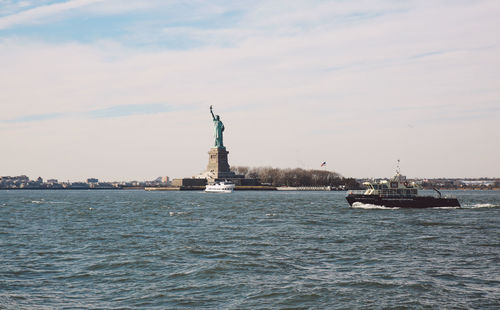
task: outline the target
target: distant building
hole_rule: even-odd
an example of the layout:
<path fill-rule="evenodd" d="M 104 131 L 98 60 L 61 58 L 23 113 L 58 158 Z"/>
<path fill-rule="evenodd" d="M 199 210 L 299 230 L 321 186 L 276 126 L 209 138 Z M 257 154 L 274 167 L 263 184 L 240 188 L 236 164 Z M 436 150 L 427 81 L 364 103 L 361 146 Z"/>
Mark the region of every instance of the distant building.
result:
<path fill-rule="evenodd" d="M 205 186 L 207 183 L 207 179 L 195 178 L 184 178 L 182 179 L 173 179 L 172 184 L 172 186 L 177 187 L 186 187 L 201 186 Z"/>
<path fill-rule="evenodd" d="M 69 188 L 78 189 L 85 189 L 89 188 L 89 184 L 81 182 L 73 182 L 69 187 Z"/>
<path fill-rule="evenodd" d="M 88 178 L 87 181 L 88 184 L 97 183 L 99 183 L 99 180 L 96 178 Z"/>
<path fill-rule="evenodd" d="M 480 186 L 487 187 L 491 187 L 495 185 L 495 181 L 493 180 L 461 180 L 460 182 L 470 187 L 482 187 Z"/>
<path fill-rule="evenodd" d="M 106 189 L 111 189 L 115 188 L 112 183 L 103 182 L 105 183 L 100 183 L 97 185 L 93 186 L 93 188 Z"/>

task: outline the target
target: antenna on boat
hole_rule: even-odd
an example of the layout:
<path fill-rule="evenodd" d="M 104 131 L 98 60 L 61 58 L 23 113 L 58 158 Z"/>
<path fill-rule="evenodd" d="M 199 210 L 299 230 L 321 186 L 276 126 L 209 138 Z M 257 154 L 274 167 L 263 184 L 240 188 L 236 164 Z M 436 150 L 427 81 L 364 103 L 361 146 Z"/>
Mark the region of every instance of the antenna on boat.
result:
<path fill-rule="evenodd" d="M 399 175 L 400 175 L 400 159 L 397 160 L 396 174 Z"/>

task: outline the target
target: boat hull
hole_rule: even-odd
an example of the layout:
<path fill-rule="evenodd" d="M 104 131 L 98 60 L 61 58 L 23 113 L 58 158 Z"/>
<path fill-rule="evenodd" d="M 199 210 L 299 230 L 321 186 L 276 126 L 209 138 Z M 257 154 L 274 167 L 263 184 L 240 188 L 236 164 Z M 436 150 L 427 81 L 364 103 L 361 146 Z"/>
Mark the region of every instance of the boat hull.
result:
<path fill-rule="evenodd" d="M 451 207 L 460 207 L 459 201 L 455 198 L 441 198 L 429 196 L 400 197 L 382 197 L 374 195 L 353 194 L 349 194 L 346 199 L 351 207 L 355 202 L 359 202 L 365 204 L 369 204 L 387 207 L 390 208 L 428 208 Z"/>
<path fill-rule="evenodd" d="M 231 193 L 234 191 L 231 189 L 227 189 L 223 190 L 219 189 L 205 189 L 205 192 L 210 193 Z"/>
<path fill-rule="evenodd" d="M 236 184 L 224 182 L 218 182 L 218 183 L 206 185 L 205 192 L 212 193 L 231 193 L 234 189 Z"/>

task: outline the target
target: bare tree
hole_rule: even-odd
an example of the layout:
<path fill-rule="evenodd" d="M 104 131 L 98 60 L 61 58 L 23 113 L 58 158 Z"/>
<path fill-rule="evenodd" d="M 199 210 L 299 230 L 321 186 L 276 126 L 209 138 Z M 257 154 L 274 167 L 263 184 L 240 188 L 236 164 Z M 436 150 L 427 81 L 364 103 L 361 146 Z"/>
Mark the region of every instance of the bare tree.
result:
<path fill-rule="evenodd" d="M 355 180 L 351 178 L 344 178 L 338 173 L 332 171 L 316 170 L 307 170 L 300 168 L 286 168 L 286 169 L 267 167 L 252 167 L 236 166 L 231 168 L 235 173 L 243 175 L 247 178 L 258 178 L 263 183 L 271 184 L 274 186 L 335 186 L 333 187 L 344 185 L 349 186 L 349 188 L 355 188 L 359 186 Z"/>

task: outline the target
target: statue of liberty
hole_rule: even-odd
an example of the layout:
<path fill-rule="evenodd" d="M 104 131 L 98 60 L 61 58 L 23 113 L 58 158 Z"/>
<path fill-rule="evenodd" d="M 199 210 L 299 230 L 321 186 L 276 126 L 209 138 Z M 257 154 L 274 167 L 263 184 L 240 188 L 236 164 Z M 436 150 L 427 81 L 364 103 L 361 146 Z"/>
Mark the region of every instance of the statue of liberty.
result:
<path fill-rule="evenodd" d="M 222 148 L 224 147 L 223 142 L 223 136 L 224 126 L 221 120 L 220 119 L 219 115 L 214 115 L 212 109 L 212 104 L 210 107 L 210 112 L 213 118 L 214 126 L 214 135 L 215 141 L 214 146 L 218 148 Z"/>

